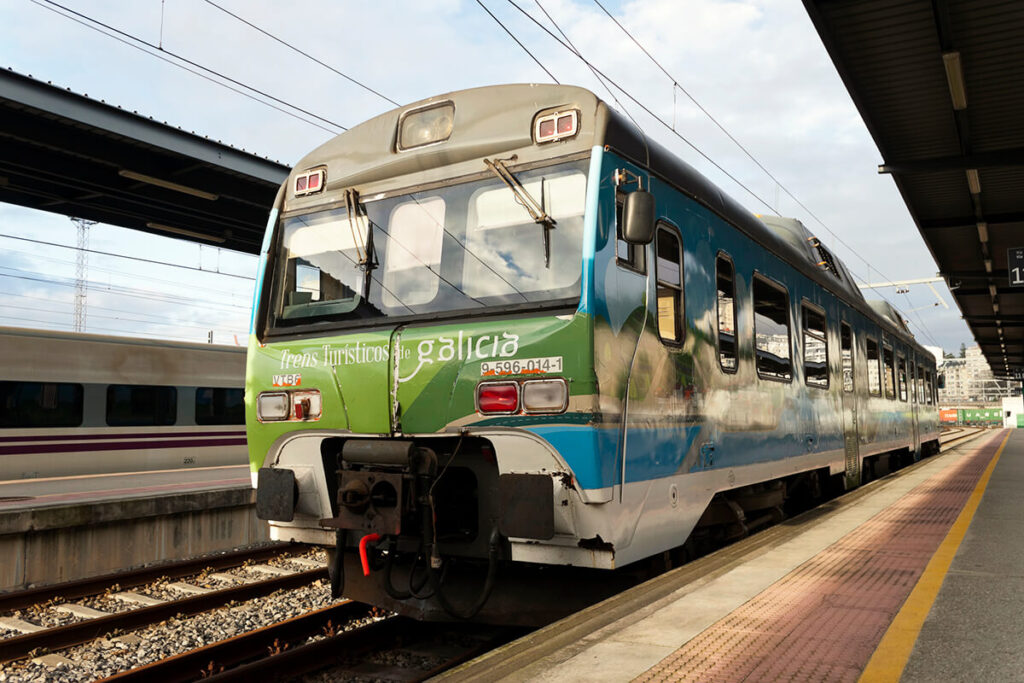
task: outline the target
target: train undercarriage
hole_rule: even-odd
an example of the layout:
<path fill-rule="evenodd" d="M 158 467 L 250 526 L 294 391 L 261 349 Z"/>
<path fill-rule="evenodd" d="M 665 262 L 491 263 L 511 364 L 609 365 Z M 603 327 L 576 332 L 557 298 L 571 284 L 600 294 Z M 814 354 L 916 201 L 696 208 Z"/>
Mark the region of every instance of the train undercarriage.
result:
<path fill-rule="evenodd" d="M 333 593 L 423 620 L 463 620 L 531 626 L 549 623 L 681 564 L 796 515 L 844 492 L 844 475 L 831 475 L 827 467 L 716 493 L 680 544 L 613 570 L 513 561 L 512 541 L 544 543 L 556 535 L 553 505 L 536 504 L 552 495 L 552 474 L 500 474 L 491 441 L 480 436 L 454 436 L 420 441 L 324 438 L 319 447 L 330 496 L 332 516 L 319 519 L 319 526 L 334 530 L 334 546 L 328 546 Z M 257 513 L 265 519 L 290 520 L 297 506 L 298 490 L 292 471 L 281 467 L 261 469 Z M 877 478 L 914 461 L 912 450 L 899 450 L 863 459 L 863 481 Z M 610 546 L 600 538 L 573 539 L 580 548 Z M 922 454 L 929 455 L 934 450 L 927 444 Z"/>

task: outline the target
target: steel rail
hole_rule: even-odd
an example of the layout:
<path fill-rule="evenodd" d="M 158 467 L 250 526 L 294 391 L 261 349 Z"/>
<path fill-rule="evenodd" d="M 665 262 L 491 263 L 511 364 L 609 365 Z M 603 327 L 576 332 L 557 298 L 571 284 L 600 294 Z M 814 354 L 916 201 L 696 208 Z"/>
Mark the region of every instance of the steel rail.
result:
<path fill-rule="evenodd" d="M 327 568 L 319 568 L 232 587 L 151 606 L 139 608 L 106 616 L 0 640 L 0 664 L 23 658 L 38 649 L 55 650 L 83 643 L 107 634 L 116 629 L 132 629 L 158 622 L 179 615 L 189 615 L 219 607 L 231 601 L 241 601 L 264 596 L 277 590 L 295 588 L 328 576 Z"/>
<path fill-rule="evenodd" d="M 207 680 L 221 680 L 219 674 L 226 669 L 256 659 L 261 660 L 254 663 L 258 668 L 252 680 L 270 680 L 274 678 L 266 667 L 266 659 L 276 657 L 271 653 L 303 651 L 306 646 L 290 649 L 290 645 L 316 635 L 327 635 L 349 620 L 366 616 L 371 608 L 361 603 L 346 601 L 251 631 L 130 670 L 118 673 L 102 680 L 122 683 L 158 681 L 165 683 L 193 681 L 202 676 Z M 363 632 L 364 627 L 325 638 L 333 647 L 340 647 L 339 653 L 347 653 L 348 646 L 339 646 L 339 639 L 348 638 L 349 643 L 354 643 L 352 633 Z M 301 673 L 300 666 L 296 664 L 286 672 L 290 675 Z"/>
<path fill-rule="evenodd" d="M 70 600 L 102 593 L 113 584 L 126 588 L 146 584 L 161 578 L 176 578 L 198 573 L 207 568 L 222 569 L 239 566 L 249 559 L 260 560 L 276 557 L 297 546 L 287 543 L 279 543 L 258 548 L 239 550 L 221 554 L 168 562 L 136 569 L 23 590 L 0 594 L 0 612 L 6 612 L 45 602 L 55 597 L 59 597 Z"/>

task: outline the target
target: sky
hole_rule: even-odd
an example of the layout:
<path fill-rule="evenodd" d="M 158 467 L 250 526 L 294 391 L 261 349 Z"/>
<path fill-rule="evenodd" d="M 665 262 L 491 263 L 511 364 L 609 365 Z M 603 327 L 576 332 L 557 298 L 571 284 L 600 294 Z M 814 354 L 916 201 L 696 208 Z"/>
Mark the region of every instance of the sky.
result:
<path fill-rule="evenodd" d="M 461 0 L 281 3 L 264 0 L 0 0 L 0 68 L 8 68 L 290 165 L 343 129 L 400 105 L 462 88 L 505 83 L 558 81 L 590 88 L 616 108 L 632 115 L 649 134 L 714 181 L 750 211 L 796 217 L 842 259 L 860 282 L 894 282 L 935 276 L 937 269 L 890 177 L 876 173 L 881 158 L 801 4 L 793 0 L 599 0 L 657 62 L 652 61 L 593 0 L 513 0 L 539 23 L 532 22 L 509 0 Z M 255 257 L 105 225 L 89 227 L 86 331 L 109 334 L 245 344 L 256 264 Z M 72 328 L 77 229 L 68 218 L 0 203 L 0 325 L 64 329 Z M 903 314 L 920 343 L 953 351 L 973 340 L 946 286 L 936 282 L 937 297 L 927 285 L 888 286 L 866 296 L 890 300 Z M 583 62 L 537 25 L 565 34 L 583 57 L 629 93 L 606 89 Z M 217 83 L 176 66 L 181 57 L 266 94 Z M 142 50 L 128 37 L 103 35 L 89 19 L 158 46 Z M 240 19 L 307 53 L 301 55 Z M 490 11 L 526 48 L 520 47 L 486 10 Z"/>

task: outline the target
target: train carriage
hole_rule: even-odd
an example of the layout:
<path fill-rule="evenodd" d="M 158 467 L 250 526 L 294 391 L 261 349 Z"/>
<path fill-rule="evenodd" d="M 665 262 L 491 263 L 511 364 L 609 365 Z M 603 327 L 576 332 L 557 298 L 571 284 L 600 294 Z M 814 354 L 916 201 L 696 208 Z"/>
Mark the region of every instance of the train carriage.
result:
<path fill-rule="evenodd" d="M 239 347 L 136 339 L 90 334 L 0 327 L 0 471 L 0 480 L 43 478 L 245 464 L 244 401 L 245 350 Z"/>
<path fill-rule="evenodd" d="M 379 116 L 327 142 L 300 162 L 279 192 L 264 241 L 247 370 L 247 426 L 258 513 L 270 521 L 272 538 L 322 544 L 331 548 L 335 588 L 352 597 L 425 618 L 475 618 L 538 624 L 573 607 L 562 585 L 611 587 L 644 559 L 685 551 L 705 537 L 736 537 L 786 514 L 787 501 L 831 487 L 851 487 L 938 448 L 935 361 L 913 338 L 895 309 L 866 303 L 842 263 L 797 220 L 753 216 L 587 90 L 567 86 L 515 85 L 473 89 L 435 97 Z"/>

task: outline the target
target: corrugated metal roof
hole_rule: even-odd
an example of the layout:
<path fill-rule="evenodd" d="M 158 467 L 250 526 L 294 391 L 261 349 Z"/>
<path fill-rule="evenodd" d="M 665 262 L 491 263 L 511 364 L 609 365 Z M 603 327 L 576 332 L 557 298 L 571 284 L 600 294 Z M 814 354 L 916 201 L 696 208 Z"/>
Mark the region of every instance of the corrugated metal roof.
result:
<path fill-rule="evenodd" d="M 807 10 L 883 157 L 882 167 L 892 175 L 921 234 L 949 284 L 958 305 L 995 374 L 1008 375 L 1024 369 L 1024 287 L 1010 287 L 1007 267 L 1009 247 L 1024 247 L 1024 50 L 1024 0 L 803 0 Z M 959 59 L 966 107 L 954 108 L 955 85 L 948 79 L 945 57 L 952 65 Z M 972 192 L 968 170 L 976 171 L 980 192 Z"/>
<path fill-rule="evenodd" d="M 0 201 L 129 228 L 221 245 L 242 252 L 258 253 L 267 218 L 276 193 L 289 170 L 283 165 L 232 147 L 9 70 L 0 71 Z"/>

